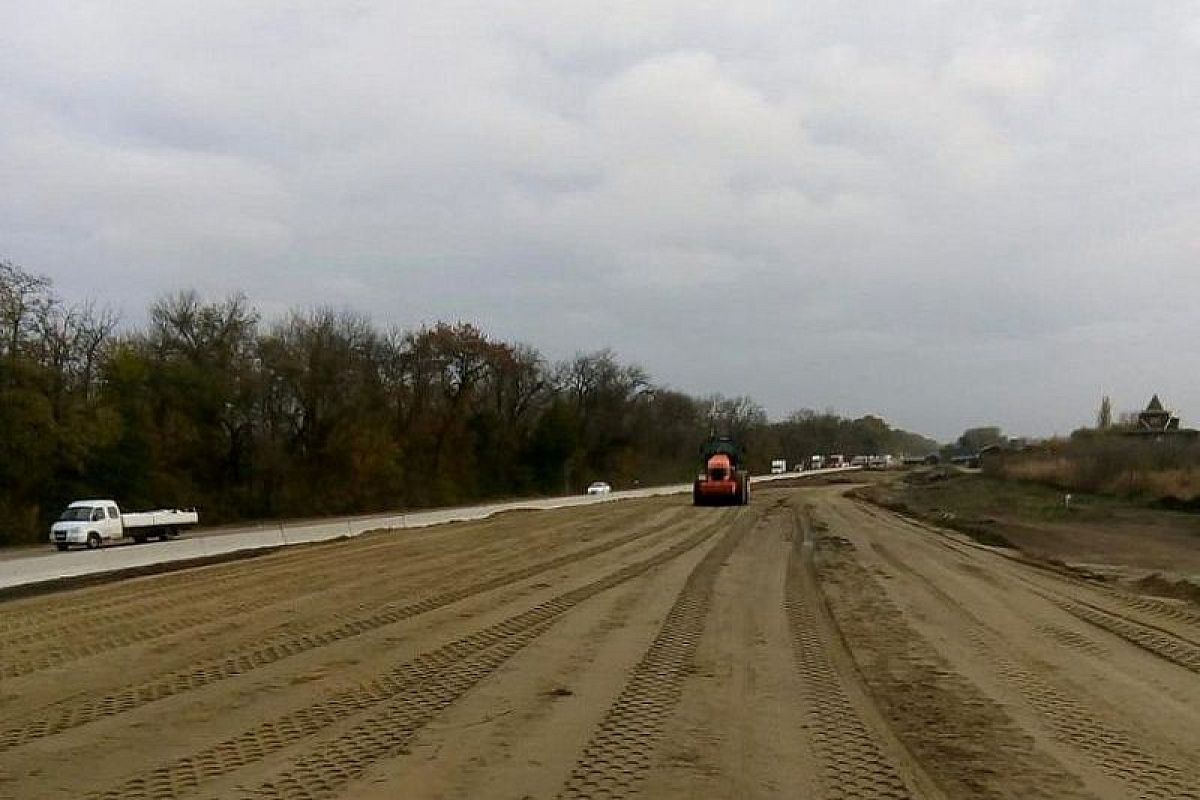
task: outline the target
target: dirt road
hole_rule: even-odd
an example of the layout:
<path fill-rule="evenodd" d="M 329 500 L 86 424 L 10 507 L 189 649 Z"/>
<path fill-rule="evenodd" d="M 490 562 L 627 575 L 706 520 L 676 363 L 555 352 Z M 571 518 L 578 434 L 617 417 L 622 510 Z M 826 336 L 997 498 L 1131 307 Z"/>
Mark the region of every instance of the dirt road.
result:
<path fill-rule="evenodd" d="M 678 497 L 533 513 L 279 552 L 255 559 L 0 604 L 0 798 L 544 798 L 618 797 L 1009 798 L 1200 798 L 1200 616 L 1189 606 L 1084 583 L 849 500 L 835 487 L 760 490 L 749 508 L 695 509 Z"/>

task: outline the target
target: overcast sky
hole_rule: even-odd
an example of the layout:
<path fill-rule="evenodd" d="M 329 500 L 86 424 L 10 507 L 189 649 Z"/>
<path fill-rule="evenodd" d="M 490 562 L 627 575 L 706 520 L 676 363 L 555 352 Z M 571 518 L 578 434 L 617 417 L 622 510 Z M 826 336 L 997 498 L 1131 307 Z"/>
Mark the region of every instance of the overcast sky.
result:
<path fill-rule="evenodd" d="M 137 325 L 154 297 L 189 286 L 215 298 L 240 289 L 270 318 L 293 306 L 333 305 L 365 312 L 382 325 L 464 319 L 502 340 L 528 342 L 553 359 L 608 346 L 664 383 L 693 393 L 751 394 L 776 418 L 803 406 L 882 415 L 895 424 L 949 440 L 971 425 L 998 424 L 1014 434 L 1064 433 L 1091 420 L 1104 392 L 1120 411 L 1142 405 L 1156 390 L 1193 425 L 1200 417 L 1200 2 L 710 2 L 220 2 L 0 3 L 0 256 L 52 278 L 66 300 L 98 299 Z"/>

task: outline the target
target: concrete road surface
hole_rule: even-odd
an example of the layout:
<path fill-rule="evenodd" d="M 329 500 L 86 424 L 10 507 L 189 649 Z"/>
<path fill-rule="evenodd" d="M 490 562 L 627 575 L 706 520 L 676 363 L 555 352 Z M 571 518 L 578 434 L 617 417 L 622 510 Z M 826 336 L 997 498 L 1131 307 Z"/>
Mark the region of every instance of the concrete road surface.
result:
<path fill-rule="evenodd" d="M 279 551 L 257 558 L 0 603 L 0 797 L 135 800 L 175 798 L 770 798 L 1198 798 L 1200 791 L 1200 616 L 1190 607 L 1077 580 L 843 498 L 839 487 L 763 488 L 748 508 L 695 508 L 680 495 L 522 514 Z"/>

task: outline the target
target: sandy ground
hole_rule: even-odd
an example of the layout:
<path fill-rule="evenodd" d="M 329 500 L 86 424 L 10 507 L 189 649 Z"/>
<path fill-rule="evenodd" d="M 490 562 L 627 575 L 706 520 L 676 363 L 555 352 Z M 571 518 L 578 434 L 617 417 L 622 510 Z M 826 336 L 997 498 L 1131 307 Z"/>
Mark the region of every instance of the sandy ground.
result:
<path fill-rule="evenodd" d="M 749 508 L 696 509 L 676 497 L 502 517 L 396 535 L 381 535 L 0 604 L 0 798 L 587 798 L 640 796 L 651 798 L 1200 798 L 1200 619 L 1193 607 L 1077 580 L 842 497 L 845 486 L 760 489 Z"/>

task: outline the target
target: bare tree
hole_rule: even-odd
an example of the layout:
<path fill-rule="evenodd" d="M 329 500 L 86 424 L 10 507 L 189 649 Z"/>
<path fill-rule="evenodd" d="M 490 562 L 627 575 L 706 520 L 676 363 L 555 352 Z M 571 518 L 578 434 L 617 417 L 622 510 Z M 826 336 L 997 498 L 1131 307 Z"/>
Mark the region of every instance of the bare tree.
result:
<path fill-rule="evenodd" d="M 56 301 L 51 292 L 51 284 L 48 278 L 30 273 L 9 261 L 0 261 L 0 343 L 0 356 L 15 357 L 34 334 L 38 321 Z"/>

